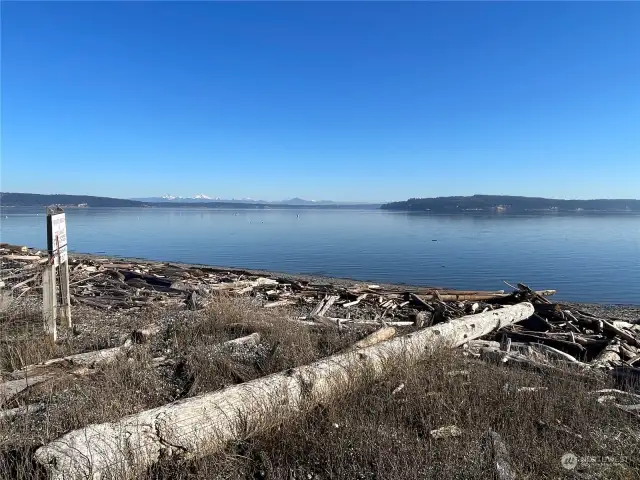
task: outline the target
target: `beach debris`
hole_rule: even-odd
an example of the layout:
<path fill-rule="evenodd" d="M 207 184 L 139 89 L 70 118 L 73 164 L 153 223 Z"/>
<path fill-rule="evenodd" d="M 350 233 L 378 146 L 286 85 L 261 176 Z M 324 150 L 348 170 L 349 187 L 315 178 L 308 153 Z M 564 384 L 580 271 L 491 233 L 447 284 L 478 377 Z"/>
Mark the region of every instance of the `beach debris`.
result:
<path fill-rule="evenodd" d="M 361 329 L 392 327 L 409 331 L 446 323 L 471 313 L 490 312 L 504 306 L 526 301 L 534 305 L 535 315 L 520 324 L 507 326 L 486 339 L 500 342 L 503 353 L 511 354 L 515 344 L 522 346 L 511 356 L 485 350 L 484 357 L 499 356 L 506 362 L 550 365 L 571 363 L 578 368 L 590 367 L 608 371 L 617 377 L 640 378 L 640 318 L 634 322 L 594 315 L 574 307 L 552 303 L 547 297 L 552 296 L 556 290 L 534 290 L 521 282 L 512 287 L 515 291 L 465 291 L 426 287 L 391 286 L 354 282 L 324 281 L 311 277 L 259 273 L 250 271 L 139 260 L 119 260 L 88 255 L 70 255 L 70 284 L 72 304 L 79 304 L 106 311 L 135 310 L 151 307 L 175 307 L 195 310 L 204 309 L 215 295 L 243 296 L 268 309 L 288 309 L 296 313 L 291 317 L 301 325 L 320 328 Z M 24 296 L 41 295 L 41 276 L 47 254 L 24 247 L 0 244 L 1 275 L 3 304 Z M 522 345 L 529 345 L 529 350 L 523 350 Z M 480 355 L 477 348 L 473 354 Z"/>
<path fill-rule="evenodd" d="M 487 433 L 488 440 L 491 447 L 492 459 L 494 464 L 495 476 L 499 480 L 515 480 L 516 476 L 515 471 L 512 465 L 506 444 L 500 435 L 496 432 L 490 429 Z"/>
<path fill-rule="evenodd" d="M 391 396 L 396 395 L 406 388 L 404 383 L 401 383 L 391 392 Z"/>
<path fill-rule="evenodd" d="M 430 431 L 430 435 L 435 439 L 443 439 L 448 438 L 457 437 L 462 435 L 462 430 L 458 427 L 454 425 L 449 425 L 451 426 L 446 426 L 438 428 Z"/>
<path fill-rule="evenodd" d="M 5 421 L 12 420 L 18 417 L 22 417 L 26 415 L 34 414 L 42 411 L 46 409 L 46 404 L 42 403 L 38 403 L 32 404 L 25 405 L 11 409 L 4 410 L 0 410 L 0 421 L 5 420 Z"/>
<path fill-rule="evenodd" d="M 306 317 L 326 317 L 372 321 L 382 326 L 387 322 L 407 322 L 405 326 L 421 327 L 458 318 L 468 313 L 495 308 L 484 302 L 510 297 L 502 291 L 457 291 L 444 289 L 389 287 L 365 283 L 348 285 L 299 280 L 293 277 L 260 275 L 245 271 L 138 260 L 121 261 L 88 255 L 70 255 L 70 284 L 72 304 L 84 304 L 96 309 L 113 311 L 139 309 L 150 306 L 182 305 L 191 310 L 203 309 L 211 295 L 220 294 L 253 297 L 266 308 L 287 307 L 299 307 L 307 312 Z M 42 264 L 46 263 L 46 253 L 0 244 L 0 257 L 4 286 L 14 297 L 26 295 L 41 295 Z M 539 294 L 553 294 L 551 290 Z"/>

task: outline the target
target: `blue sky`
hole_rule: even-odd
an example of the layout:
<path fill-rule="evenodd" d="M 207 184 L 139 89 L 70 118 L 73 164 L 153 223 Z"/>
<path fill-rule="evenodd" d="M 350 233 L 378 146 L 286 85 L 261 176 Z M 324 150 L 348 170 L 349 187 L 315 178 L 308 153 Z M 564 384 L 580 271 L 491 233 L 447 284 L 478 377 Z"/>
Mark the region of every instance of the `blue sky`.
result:
<path fill-rule="evenodd" d="M 488 193 L 575 198 L 640 197 L 640 3 L 365 3 L 325 3 L 2 2 L 2 153 L 2 191 L 91 194 L 124 197 L 202 193 L 222 197 L 274 199 L 293 197 L 382 201 L 431 196 Z"/>

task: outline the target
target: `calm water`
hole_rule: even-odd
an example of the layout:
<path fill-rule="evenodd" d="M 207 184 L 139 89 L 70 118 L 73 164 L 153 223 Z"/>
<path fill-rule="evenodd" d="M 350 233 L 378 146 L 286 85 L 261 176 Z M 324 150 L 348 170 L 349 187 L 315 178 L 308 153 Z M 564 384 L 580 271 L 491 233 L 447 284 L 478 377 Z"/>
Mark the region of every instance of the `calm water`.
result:
<path fill-rule="evenodd" d="M 468 289 L 507 289 L 503 282 L 524 282 L 535 288 L 555 288 L 563 300 L 640 304 L 640 215 L 435 216 L 377 211 L 307 210 L 226 211 L 202 209 L 70 209 L 66 211 L 70 251 L 145 258 L 149 259 L 344 277 L 380 282 L 413 284 Z M 1 241 L 41 248 L 46 246 L 46 235 L 44 209 L 5 208 L 0 218 Z"/>

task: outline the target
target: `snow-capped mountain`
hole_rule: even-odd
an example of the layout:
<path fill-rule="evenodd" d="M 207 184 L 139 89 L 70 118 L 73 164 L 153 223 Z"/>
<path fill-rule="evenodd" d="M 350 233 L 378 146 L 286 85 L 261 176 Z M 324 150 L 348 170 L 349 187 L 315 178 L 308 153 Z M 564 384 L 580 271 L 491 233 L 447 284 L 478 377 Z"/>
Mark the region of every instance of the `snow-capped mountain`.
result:
<path fill-rule="evenodd" d="M 220 199 L 209 196 L 205 194 L 198 194 L 191 196 L 178 196 L 167 194 L 158 197 L 154 197 L 136 198 L 135 200 L 147 202 L 151 202 L 158 203 L 165 202 L 188 203 L 205 202 L 220 201 Z"/>
<path fill-rule="evenodd" d="M 321 206 L 342 205 L 359 204 L 356 202 L 337 202 L 329 200 L 307 200 L 297 197 L 279 201 L 272 201 L 256 200 L 249 197 L 245 197 L 240 199 L 232 198 L 227 198 L 223 199 L 218 197 L 214 197 L 204 194 L 198 194 L 191 196 L 176 196 L 168 194 L 157 197 L 133 198 L 131 200 L 154 203 L 197 203 L 218 202 L 242 204 L 279 205 L 306 206 Z"/>

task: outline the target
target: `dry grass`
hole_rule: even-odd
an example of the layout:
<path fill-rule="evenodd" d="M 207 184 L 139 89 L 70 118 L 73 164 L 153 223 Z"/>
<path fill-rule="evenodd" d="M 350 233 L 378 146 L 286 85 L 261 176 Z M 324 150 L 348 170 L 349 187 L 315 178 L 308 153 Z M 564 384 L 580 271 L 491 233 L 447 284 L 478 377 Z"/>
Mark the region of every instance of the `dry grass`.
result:
<path fill-rule="evenodd" d="M 330 405 L 321 406 L 295 422 L 232 445 L 225 454 L 192 461 L 172 459 L 161 463 L 146 476 L 155 479 L 332 479 L 493 478 L 495 469 L 485 434 L 491 429 L 499 433 L 506 443 L 518 478 L 640 478 L 640 421 L 628 413 L 597 403 L 589 392 L 595 388 L 569 377 L 547 376 L 464 357 L 461 352 L 450 352 L 411 367 L 396 364 L 384 382 L 355 382 L 350 393 Z M 287 313 L 253 308 L 247 301 L 220 297 L 205 312 L 152 311 L 130 318 L 104 319 L 94 312 L 90 317 L 80 319 L 81 311 L 73 311 L 80 325 L 112 321 L 112 331 L 102 330 L 92 335 L 71 335 L 58 345 L 28 337 L 40 327 L 37 312 L 17 311 L 1 318 L 0 353 L 1 369 L 8 370 L 63 354 L 111 345 L 132 327 L 162 321 L 166 328 L 154 343 L 137 347 L 132 356 L 100 369 L 91 376 L 71 377 L 33 389 L 5 408 L 43 401 L 48 406 L 43 412 L 0 423 L 0 478 L 37 479 L 47 477 L 31 460 L 33 449 L 71 430 L 88 424 L 115 420 L 125 415 L 313 361 L 343 349 L 364 335 L 306 328 L 285 319 Z M 620 466 L 610 463 L 572 471 L 564 470 L 559 460 L 566 451 L 581 456 L 610 456 L 625 460 Z M 241 355 L 230 355 L 212 348 L 218 343 L 254 332 L 262 336 L 261 348 Z M 436 440 L 431 437 L 430 430 L 454 424 L 463 431 L 460 437 Z M 150 360 L 161 355 L 174 359 L 172 366 L 154 368 Z M 521 386 L 548 388 L 542 391 L 516 392 Z M 391 394 L 401 384 L 406 385 L 399 393 Z"/>
<path fill-rule="evenodd" d="M 298 325 L 286 318 L 287 311 L 269 311 L 249 307 L 247 302 L 220 296 L 207 310 L 204 315 L 196 317 L 193 321 L 177 323 L 169 334 L 173 348 L 171 352 L 180 358 L 177 380 L 184 380 L 183 392 L 186 396 L 214 390 L 308 363 L 332 354 L 346 347 L 362 337 L 362 333 L 346 332 L 341 333 L 334 330 L 318 330 Z M 256 332 L 261 336 L 261 348 L 239 357 L 212 351 L 212 345 L 250 334 Z"/>
<path fill-rule="evenodd" d="M 40 362 L 56 356 L 63 350 L 43 334 L 43 325 L 41 312 L 29 304 L 11 305 L 11 308 L 0 313 L 0 371 L 14 371 L 26 365 Z"/>
<path fill-rule="evenodd" d="M 135 329 L 157 321 L 161 312 L 154 310 L 146 311 L 136 315 L 130 314 L 100 312 L 81 306 L 72 307 L 72 317 L 74 321 L 74 328 L 70 329 L 63 325 L 58 324 L 58 340 L 55 344 L 43 331 L 43 320 L 40 303 L 29 297 L 25 301 L 11 304 L 7 309 L 0 311 L 0 371 L 11 371 L 50 359 L 87 351 L 97 350 L 120 345 L 123 336 Z"/>
<path fill-rule="evenodd" d="M 518 478 L 589 478 L 628 479 L 637 478 L 640 470 L 640 422 L 629 414 L 597 403 L 589 387 L 569 378 L 552 377 L 464 358 L 459 352 L 451 352 L 410 368 L 396 366 L 386 381 L 367 383 L 336 402 L 316 409 L 293 424 L 234 445 L 227 455 L 191 462 L 166 462 L 151 473 L 153 479 L 181 479 L 214 478 L 318 479 L 357 478 L 361 479 L 494 478 L 495 468 L 486 434 L 491 430 L 498 432 L 506 443 Z M 582 457 L 609 457 L 624 461 L 619 466 L 612 462 L 566 471 L 559 461 L 567 451 Z M 458 426 L 463 434 L 459 437 L 435 440 L 430 434 L 431 430 L 450 425 Z M 517 392 L 516 387 L 547 387 L 541 391 Z M 398 394 L 391 393 L 401 384 L 406 385 Z"/>

